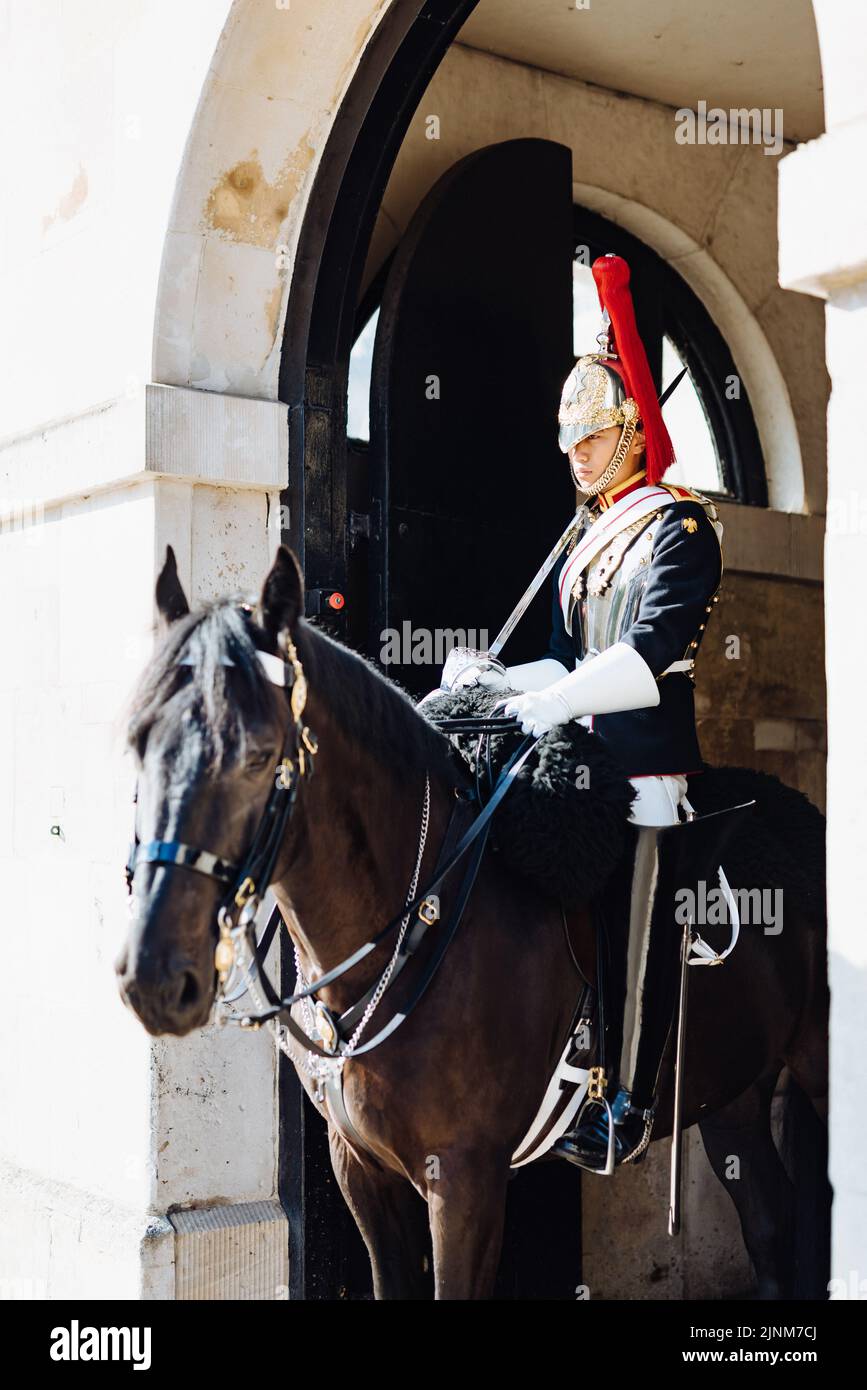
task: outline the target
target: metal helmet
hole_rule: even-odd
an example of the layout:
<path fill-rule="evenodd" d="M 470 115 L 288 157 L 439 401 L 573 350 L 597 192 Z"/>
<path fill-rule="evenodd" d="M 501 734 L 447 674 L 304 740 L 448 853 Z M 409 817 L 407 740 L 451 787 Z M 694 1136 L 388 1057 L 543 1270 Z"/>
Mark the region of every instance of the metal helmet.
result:
<path fill-rule="evenodd" d="M 559 446 L 563 454 L 593 432 L 615 425 L 623 426 L 627 419 L 627 402 L 637 410 L 635 403 L 628 395 L 621 376 L 605 359 L 610 355 L 599 352 L 580 357 L 564 383 L 558 415 L 559 429 Z"/>
<path fill-rule="evenodd" d="M 596 495 L 610 486 L 631 448 L 639 418 L 637 402 L 628 394 L 621 374 L 611 362 L 612 355 L 601 351 L 580 357 L 564 385 L 558 417 L 560 425 L 559 442 L 561 450 L 565 453 L 587 436 L 610 426 L 619 426 L 621 431 L 614 453 L 606 468 L 592 485 L 581 482 L 572 468 L 573 480 L 579 489 L 589 495 Z"/>
<path fill-rule="evenodd" d="M 647 483 L 657 483 L 674 459 L 673 445 L 663 420 L 646 353 L 637 328 L 629 284 L 630 268 L 621 257 L 609 254 L 596 259 L 591 267 L 603 315 L 598 350 L 580 357 L 564 383 L 558 415 L 560 449 L 564 453 L 592 433 L 617 424 L 622 430 L 614 456 L 603 474 L 588 491 L 595 493 L 607 487 L 628 453 L 640 417 L 646 440 Z"/>

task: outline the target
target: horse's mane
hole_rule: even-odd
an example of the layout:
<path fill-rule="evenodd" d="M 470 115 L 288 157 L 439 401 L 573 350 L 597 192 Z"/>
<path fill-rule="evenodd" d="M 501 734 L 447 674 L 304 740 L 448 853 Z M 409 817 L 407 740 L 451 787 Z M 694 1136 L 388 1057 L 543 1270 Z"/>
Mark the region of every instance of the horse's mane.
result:
<path fill-rule="evenodd" d="M 370 659 L 338 642 L 302 618 L 296 638 L 296 645 L 310 684 L 325 701 L 347 735 L 354 741 L 362 742 L 383 766 L 399 766 L 402 771 L 427 771 L 443 778 L 451 785 L 465 785 L 469 780 L 464 767 L 448 740 L 416 707 L 410 695 L 395 681 L 383 674 Z"/>
<path fill-rule="evenodd" d="M 232 753 L 242 754 L 253 721 L 265 718 L 270 709 L 268 683 L 255 655 L 256 645 L 248 616 L 233 600 L 225 599 L 210 603 L 171 624 L 132 696 L 126 741 L 142 758 L 147 737 L 160 711 L 172 699 L 179 719 L 192 712 L 206 743 L 210 768 L 219 769 Z M 191 664 L 177 664 L 182 654 Z"/>
<path fill-rule="evenodd" d="M 211 768 L 218 769 L 231 753 L 242 753 L 252 724 L 267 716 L 272 689 L 256 657 L 256 647 L 276 653 L 276 646 L 236 599 L 222 598 L 176 621 L 169 629 L 135 691 L 130 706 L 127 742 L 142 756 L 148 733 L 163 705 L 176 698 L 179 718 L 191 710 L 206 738 Z M 406 771 L 428 771 L 454 785 L 468 780 L 446 737 L 417 710 L 409 694 L 366 659 L 301 618 L 294 640 L 311 690 L 325 703 L 349 740 L 361 742 L 384 766 Z M 181 653 L 191 664 L 177 665 Z"/>

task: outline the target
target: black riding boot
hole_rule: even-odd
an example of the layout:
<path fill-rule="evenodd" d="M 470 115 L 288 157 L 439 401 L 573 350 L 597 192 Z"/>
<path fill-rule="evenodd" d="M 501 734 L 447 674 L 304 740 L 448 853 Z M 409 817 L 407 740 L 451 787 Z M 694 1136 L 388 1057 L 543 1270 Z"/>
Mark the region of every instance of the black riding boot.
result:
<path fill-rule="evenodd" d="M 602 1063 L 591 1072 L 591 1086 L 575 1126 L 553 1147 L 553 1152 L 590 1170 L 610 1173 L 617 1164 L 643 1153 L 649 1140 L 656 1076 L 666 1042 L 677 996 L 680 932 L 674 919 L 674 902 L 660 894 L 660 864 L 667 843 L 658 837 L 671 828 L 636 827 L 631 855 L 598 904 L 597 948 L 601 954 L 600 996 L 604 1007 L 599 1033 L 603 1041 Z"/>
<path fill-rule="evenodd" d="M 689 899 L 680 896 L 686 889 L 695 893 L 701 879 L 710 887 L 715 884 L 724 846 L 739 822 L 740 807 L 665 827 L 638 827 L 632 866 L 625 951 L 614 952 L 607 992 L 602 980 L 605 1009 L 617 1011 L 606 1056 L 612 1065 L 600 1067 L 575 1126 L 551 1151 L 593 1171 L 611 1173 L 617 1164 L 640 1160 L 649 1145 L 656 1106 L 659 1074 L 679 995 L 680 963 L 686 922 L 691 918 Z"/>

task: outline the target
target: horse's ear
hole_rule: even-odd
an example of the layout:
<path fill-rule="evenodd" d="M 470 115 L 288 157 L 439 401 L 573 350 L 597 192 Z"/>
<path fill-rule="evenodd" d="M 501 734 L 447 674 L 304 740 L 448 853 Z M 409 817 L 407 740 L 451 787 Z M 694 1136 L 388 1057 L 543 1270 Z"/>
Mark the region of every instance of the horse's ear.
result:
<path fill-rule="evenodd" d="M 284 545 L 280 545 L 272 568 L 265 580 L 260 600 L 261 625 L 276 642 L 281 633 L 294 634 L 298 622 L 304 611 L 304 592 L 302 572 L 295 553 Z"/>
<path fill-rule="evenodd" d="M 166 559 L 156 585 L 156 601 L 159 613 L 168 625 L 189 614 L 189 605 L 178 576 L 175 554 L 171 546 L 167 546 Z"/>

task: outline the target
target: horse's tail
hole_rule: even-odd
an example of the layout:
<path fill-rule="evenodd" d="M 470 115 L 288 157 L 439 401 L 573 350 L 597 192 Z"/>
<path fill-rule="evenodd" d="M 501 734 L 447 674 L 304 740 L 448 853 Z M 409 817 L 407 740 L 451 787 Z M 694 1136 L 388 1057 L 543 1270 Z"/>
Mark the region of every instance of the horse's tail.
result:
<path fill-rule="evenodd" d="M 787 1084 L 783 1094 L 780 1139 L 781 1157 L 794 1188 L 794 1213 L 793 1254 L 794 1262 L 792 1295 L 793 1299 L 820 1300 L 828 1298 L 830 1277 L 831 1217 L 832 1189 L 827 1177 L 828 1147 L 827 1127 L 817 1114 L 807 1095 L 789 1072 Z"/>

